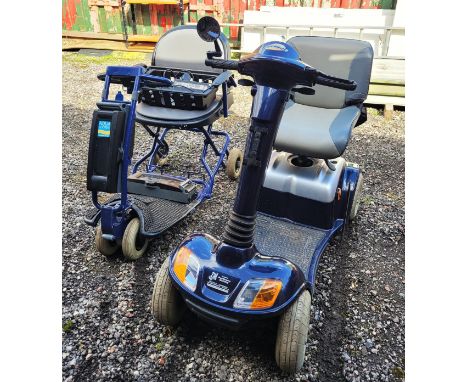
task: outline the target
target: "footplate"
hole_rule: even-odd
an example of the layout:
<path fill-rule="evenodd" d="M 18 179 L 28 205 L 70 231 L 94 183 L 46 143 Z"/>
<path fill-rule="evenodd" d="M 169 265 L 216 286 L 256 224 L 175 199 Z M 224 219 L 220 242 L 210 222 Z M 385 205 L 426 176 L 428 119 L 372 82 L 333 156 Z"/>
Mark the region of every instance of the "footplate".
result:
<path fill-rule="evenodd" d="M 128 195 L 128 199 L 131 205 L 131 209 L 136 212 L 140 220 L 140 232 L 143 237 L 156 237 L 168 229 L 188 215 L 200 203 L 200 199 L 195 199 L 189 203 L 181 203 L 169 200 L 137 195 Z M 100 217 L 100 210 L 94 208 L 86 214 L 84 221 L 88 224 L 94 226 L 98 224 Z M 115 195 L 104 204 L 109 204 L 116 203 L 120 199 L 120 195 Z"/>
<path fill-rule="evenodd" d="M 254 242 L 258 250 L 265 255 L 285 258 L 299 267 L 307 278 L 310 265 L 315 252 L 327 237 L 328 231 L 308 227 L 259 213 L 256 220 Z"/>

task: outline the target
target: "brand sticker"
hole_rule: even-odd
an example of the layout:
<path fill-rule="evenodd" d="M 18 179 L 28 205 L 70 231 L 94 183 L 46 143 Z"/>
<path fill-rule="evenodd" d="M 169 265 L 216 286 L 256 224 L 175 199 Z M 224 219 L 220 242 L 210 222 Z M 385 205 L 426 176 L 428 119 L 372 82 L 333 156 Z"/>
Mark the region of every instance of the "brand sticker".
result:
<path fill-rule="evenodd" d="M 205 285 L 210 289 L 222 294 L 230 294 L 237 285 L 239 280 L 237 279 L 222 273 L 210 270 L 204 274 L 206 274 L 205 279 Z"/>
<path fill-rule="evenodd" d="M 110 130 L 111 122 L 107 120 L 99 120 L 98 123 L 98 137 L 110 138 Z"/>
<path fill-rule="evenodd" d="M 287 52 L 288 50 L 283 44 L 275 43 L 270 45 L 269 45 L 265 48 L 268 50 L 282 51 Z"/>

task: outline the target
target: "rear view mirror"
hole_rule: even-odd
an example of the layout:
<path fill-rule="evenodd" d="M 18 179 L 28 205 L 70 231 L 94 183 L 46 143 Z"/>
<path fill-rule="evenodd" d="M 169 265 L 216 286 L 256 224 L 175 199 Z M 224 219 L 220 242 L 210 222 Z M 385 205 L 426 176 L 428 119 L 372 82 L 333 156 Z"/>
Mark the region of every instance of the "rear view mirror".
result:
<path fill-rule="evenodd" d="M 212 42 L 218 39 L 221 33 L 220 26 L 217 20 L 210 16 L 204 16 L 198 21 L 197 26 L 197 31 L 199 35 L 203 40 L 208 42 Z"/>

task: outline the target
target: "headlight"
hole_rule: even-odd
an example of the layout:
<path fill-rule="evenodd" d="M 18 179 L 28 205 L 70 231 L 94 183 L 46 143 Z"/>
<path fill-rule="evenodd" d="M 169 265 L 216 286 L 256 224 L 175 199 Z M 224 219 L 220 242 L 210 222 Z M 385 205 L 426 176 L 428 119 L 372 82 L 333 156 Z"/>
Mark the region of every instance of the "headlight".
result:
<path fill-rule="evenodd" d="M 280 280 L 268 279 L 252 279 L 246 283 L 237 297 L 234 303 L 234 308 L 247 309 L 266 309 L 271 307 L 274 304 L 283 284 Z"/>
<path fill-rule="evenodd" d="M 195 291 L 197 283 L 198 275 L 200 267 L 198 260 L 191 250 L 186 247 L 180 248 L 175 257 L 173 268 L 174 272 L 179 280 L 192 291 Z"/>

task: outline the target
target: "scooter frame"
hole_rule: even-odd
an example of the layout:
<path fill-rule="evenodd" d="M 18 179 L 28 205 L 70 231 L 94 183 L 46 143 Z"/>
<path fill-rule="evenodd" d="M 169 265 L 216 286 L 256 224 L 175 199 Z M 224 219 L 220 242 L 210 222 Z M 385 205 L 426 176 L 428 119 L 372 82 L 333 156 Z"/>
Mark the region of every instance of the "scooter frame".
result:
<path fill-rule="evenodd" d="M 132 141 L 135 125 L 135 113 L 138 100 L 138 91 L 142 80 L 146 79 L 160 82 L 168 85 L 172 83 L 168 78 L 144 74 L 144 68 L 140 66 L 129 67 L 119 66 L 109 66 L 106 71 L 102 95 L 101 104 L 127 110 L 127 117 L 122 148 L 123 153 L 119 177 L 120 199 L 102 205 L 98 200 L 98 191 L 92 190 L 92 202 L 99 212 L 91 220 L 85 219 L 86 223 L 95 226 L 100 218 L 103 238 L 107 240 L 116 240 L 122 238 L 127 224 L 131 218 L 129 211 L 132 207 L 132 203 L 128 198 L 127 182 L 128 176 L 128 168 L 131 163 Z M 221 167 L 225 168 L 224 159 L 229 153 L 228 149 L 230 142 L 229 134 L 225 132 L 212 130 L 212 123 L 207 126 L 193 128 L 184 126 L 180 129 L 203 134 L 205 138 L 203 147 L 200 157 L 200 161 L 207 176 L 208 180 L 197 178 L 189 179 L 193 182 L 202 186 L 197 196 L 194 206 L 211 197 L 215 180 L 215 176 Z M 134 82 L 131 101 L 124 100 L 122 94 L 118 93 L 115 100 L 109 100 L 109 90 L 112 76 L 135 78 Z M 170 128 L 164 128 L 160 134 L 156 133 L 154 137 L 153 145 L 150 151 L 136 162 L 131 171 L 132 175 L 136 173 L 143 162 L 149 158 L 149 162 L 146 166 L 146 172 L 154 172 L 158 166 L 151 164 Z M 207 161 L 208 147 L 211 147 L 218 158 L 215 165 L 211 167 Z M 223 82 L 223 115 L 227 118 L 227 85 Z M 222 147 L 219 151 L 211 137 L 213 135 L 225 138 Z M 174 174 L 169 177 L 178 180 L 188 179 Z M 149 237 L 160 235 L 156 233 L 155 235 L 145 235 Z"/>

